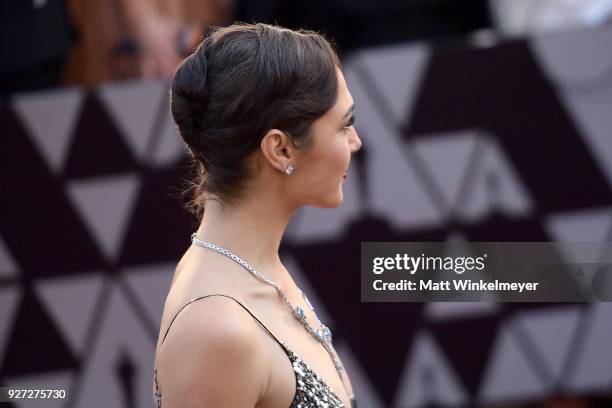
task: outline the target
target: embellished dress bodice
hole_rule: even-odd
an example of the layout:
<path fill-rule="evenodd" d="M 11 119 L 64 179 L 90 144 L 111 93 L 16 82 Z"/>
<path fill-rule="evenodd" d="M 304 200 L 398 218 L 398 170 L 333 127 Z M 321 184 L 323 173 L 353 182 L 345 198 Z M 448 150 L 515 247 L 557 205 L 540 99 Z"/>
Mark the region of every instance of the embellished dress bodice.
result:
<path fill-rule="evenodd" d="M 194 301 L 211 296 L 223 296 L 234 300 L 248 312 L 274 339 L 283 349 L 291 362 L 296 381 L 296 388 L 293 400 L 289 408 L 356 408 L 356 401 L 353 397 L 350 401 L 352 407 L 346 407 L 336 394 L 332 388 L 327 385 L 319 375 L 315 372 L 297 355 L 291 350 L 285 342 L 280 341 L 267 329 L 265 325 L 237 300 L 229 296 L 220 294 L 212 294 L 193 299 L 185 305 L 176 313 L 164 335 L 163 342 L 173 321 L 181 310 Z M 154 370 L 154 393 L 153 397 L 156 408 L 161 408 L 161 394 L 157 382 L 157 367 Z"/>

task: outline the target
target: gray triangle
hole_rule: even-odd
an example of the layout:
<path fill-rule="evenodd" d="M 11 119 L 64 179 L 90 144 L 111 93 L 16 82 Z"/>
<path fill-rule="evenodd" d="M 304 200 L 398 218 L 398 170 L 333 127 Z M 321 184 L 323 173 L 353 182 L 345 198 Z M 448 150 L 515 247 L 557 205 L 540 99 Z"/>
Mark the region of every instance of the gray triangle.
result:
<path fill-rule="evenodd" d="M 14 108 L 51 169 L 55 174 L 60 173 L 63 167 L 71 140 L 73 131 L 85 92 L 80 89 L 72 88 L 67 89 L 39 92 L 17 96 L 13 102 Z"/>
<path fill-rule="evenodd" d="M 168 86 L 165 81 L 132 81 L 128 82 L 112 83 L 101 86 L 98 93 L 117 124 L 136 157 L 143 159 L 145 155 L 162 101 L 162 97 L 167 95 L 164 91 Z"/>
<path fill-rule="evenodd" d="M 36 281 L 34 287 L 38 296 L 42 301 L 61 333 L 76 355 L 82 355 L 84 343 L 98 297 L 103 285 L 103 275 L 99 273 L 63 278 L 40 280 Z"/>
<path fill-rule="evenodd" d="M 17 308 L 22 295 L 22 292 L 20 288 L 14 285 L 10 285 L 6 287 L 0 288 L 0 367 L 2 366 L 2 362 L 4 358 L 4 354 L 5 348 L 12 333 L 12 328 L 17 316 Z"/>
<path fill-rule="evenodd" d="M 160 135 L 160 138 L 155 148 L 151 159 L 156 166 L 163 167 L 170 165 L 184 158 L 188 157 L 188 150 L 186 145 L 179 134 L 175 124 L 168 108 L 162 127 L 163 129 Z"/>
<path fill-rule="evenodd" d="M 553 376 L 555 381 L 560 379 L 561 371 L 569 353 L 571 344 L 574 337 L 576 328 L 581 317 L 581 310 L 577 307 L 565 307 L 557 309 L 550 309 L 539 311 L 532 311 L 522 313 L 515 318 L 517 324 L 524 328 L 526 334 L 536 349 L 538 355 L 542 357 L 549 371 Z"/>
<path fill-rule="evenodd" d="M 405 367 L 398 383 L 399 387 L 395 398 L 393 406 L 399 408 L 422 407 L 430 403 L 446 406 L 466 406 L 468 402 L 468 396 L 459 378 L 454 372 L 433 338 L 429 333 L 421 331 L 416 336 Z"/>
<path fill-rule="evenodd" d="M 357 401 L 359 401 L 359 406 L 371 408 L 382 408 L 386 406 L 383 401 L 355 356 L 347 343 L 343 341 L 335 341 L 335 347 L 343 365 L 349 376 L 353 390 Z"/>
<path fill-rule="evenodd" d="M 12 401 L 15 407 L 20 408 L 40 407 L 49 408 L 56 408 L 65 407 L 70 397 L 70 385 L 74 378 L 72 371 L 64 370 L 65 371 L 48 372 L 37 374 L 15 377 L 4 378 L 3 382 L 17 388 L 29 389 L 58 390 L 65 390 L 66 394 L 66 398 L 55 398 L 21 399 Z"/>
<path fill-rule="evenodd" d="M 611 243 L 607 241 L 611 238 L 612 226 L 612 208 L 607 207 L 559 213 L 548 216 L 544 223 L 545 228 L 554 241 L 558 241 L 557 250 L 568 264 L 581 264 L 576 266 L 580 272 L 576 271 L 571 275 L 585 294 L 594 295 L 593 288 L 595 275 L 598 269 L 597 263 L 610 263 L 610 247 Z"/>
<path fill-rule="evenodd" d="M 484 404 L 488 404 L 496 402 L 505 402 L 537 399 L 545 396 L 548 390 L 536 373 L 524 350 L 522 350 L 516 340 L 516 336 L 507 324 L 498 331 L 480 386 L 479 395 L 479 401 Z"/>
<path fill-rule="evenodd" d="M 568 242 L 572 241 L 595 242 L 601 242 L 606 240 L 612 227 L 612 207 L 602 207 L 555 214 L 548 216 L 545 221 L 545 227 L 553 241 L 557 241 Z"/>
<path fill-rule="evenodd" d="M 577 348 L 576 365 L 570 370 L 568 378 L 564 379 L 564 383 L 571 392 L 593 392 L 599 390 L 607 392 L 612 382 L 612 348 L 609 341 L 612 337 L 612 326 L 611 322 L 612 310 L 612 303 L 608 302 L 591 303 L 586 318 L 591 324 L 585 327 L 589 330 L 582 339 L 581 345 Z"/>
<path fill-rule="evenodd" d="M 369 72 L 374 73 L 371 78 L 384 96 L 387 101 L 387 105 L 391 110 L 398 123 L 407 123 L 417 92 L 420 86 L 421 80 L 431 54 L 431 47 L 424 43 L 407 44 L 378 47 L 362 51 L 353 58 L 360 59 L 360 61 Z"/>
<path fill-rule="evenodd" d="M 16 276 L 18 272 L 18 268 L 17 265 L 5 244 L 1 236 L 0 237 L 0 278 L 11 278 Z"/>
<path fill-rule="evenodd" d="M 155 351 L 155 340 L 146 329 L 138 315 L 125 297 L 125 293 L 116 286 L 111 289 L 106 303 L 107 309 L 102 312 L 96 339 L 82 366 L 83 368 L 79 384 L 80 388 L 73 401 L 75 407 L 99 408 L 132 406 L 137 407 L 144 407 L 151 406 L 153 395 L 153 367 Z M 134 365 L 133 376 L 128 379 L 131 387 L 131 401 L 126 401 L 125 387 L 117 373 L 117 367 L 124 357 Z M 160 372 L 161 377 L 173 374 Z"/>
<path fill-rule="evenodd" d="M 140 185 L 140 180 L 136 175 L 129 174 L 125 175 L 95 178 L 69 183 L 67 187 L 69 195 L 98 244 L 109 260 L 113 260 L 118 254 L 129 219 L 132 212 Z"/>
<path fill-rule="evenodd" d="M 612 27 L 605 27 L 595 30 L 572 30 L 558 32 L 553 35 L 533 35 L 528 38 L 529 44 L 534 56 L 538 61 L 541 68 L 552 78 L 561 85 L 561 91 L 564 85 L 571 87 L 576 82 L 598 81 L 601 75 L 607 71 L 612 63 L 612 55 L 609 51 L 609 46 L 612 41 Z"/>
<path fill-rule="evenodd" d="M 593 89 L 588 92 L 574 92 L 560 93 L 560 99 L 577 127 L 582 138 L 594 160 L 608 180 L 609 186 L 612 186 L 612 162 L 609 157 L 612 157 L 612 144 L 610 138 L 610 130 L 612 127 L 612 115 L 609 114 L 612 101 L 612 85 L 602 86 L 605 84 L 598 84 L 598 87 Z"/>
<path fill-rule="evenodd" d="M 476 147 L 479 131 L 475 130 L 466 130 L 452 133 L 453 134 L 437 134 L 436 137 L 426 137 L 415 140 L 413 147 L 428 166 L 429 173 L 434 177 L 437 185 L 445 196 L 447 204 L 453 205 L 456 203 L 467 172 L 471 165 L 472 155 Z"/>
<path fill-rule="evenodd" d="M 481 136 L 482 150 L 483 154 L 474 173 L 474 181 L 471 187 L 467 192 L 465 202 L 461 203 L 457 211 L 466 221 L 474 221 L 482 218 L 489 214 L 494 208 L 507 215 L 513 217 L 524 216 L 531 213 L 534 205 L 524 185 L 501 149 L 500 145 L 491 137 Z"/>
<path fill-rule="evenodd" d="M 124 276 L 128 284 L 136 295 L 145 309 L 150 320 L 158 324 L 161 320 L 164 304 L 170 288 L 172 278 L 176 268 L 176 263 L 162 263 L 160 264 L 143 265 L 135 268 L 129 268 L 124 271 Z"/>
<path fill-rule="evenodd" d="M 610 130 L 612 126 L 612 115 L 610 115 L 610 105 L 612 101 L 612 81 L 607 74 L 612 63 L 612 56 L 608 50 L 612 37 L 612 28 L 603 26 L 596 30 L 574 30 L 552 36 L 548 35 L 535 36 L 530 39 L 530 46 L 541 67 L 557 85 L 559 98 L 572 118 L 574 123 L 579 129 L 584 142 L 612 186 L 612 161 L 608 158 L 612 157 L 612 144 L 610 140 Z"/>

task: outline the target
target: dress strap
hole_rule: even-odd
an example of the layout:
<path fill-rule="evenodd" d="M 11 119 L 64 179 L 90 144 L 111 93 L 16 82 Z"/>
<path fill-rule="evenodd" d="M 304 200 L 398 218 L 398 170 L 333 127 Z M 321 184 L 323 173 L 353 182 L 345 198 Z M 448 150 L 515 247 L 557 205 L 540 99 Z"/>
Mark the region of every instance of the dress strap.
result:
<path fill-rule="evenodd" d="M 274 335 L 251 311 L 240 302 L 234 298 L 230 296 L 222 294 L 210 294 L 195 298 L 186 303 L 174 316 L 171 321 L 166 331 L 162 340 L 162 345 L 166 337 L 172 324 L 178 315 L 185 307 L 194 302 L 201 299 L 213 296 L 221 296 L 229 298 L 233 300 L 237 303 L 253 317 L 274 339 L 284 350 L 285 348 L 282 342 L 279 341 Z"/>

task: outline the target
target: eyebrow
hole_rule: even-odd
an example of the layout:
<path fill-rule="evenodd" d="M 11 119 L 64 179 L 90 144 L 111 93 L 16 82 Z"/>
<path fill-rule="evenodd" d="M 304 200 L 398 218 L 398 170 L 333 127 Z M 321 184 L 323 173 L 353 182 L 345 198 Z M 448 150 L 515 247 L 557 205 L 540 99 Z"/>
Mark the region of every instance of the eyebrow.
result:
<path fill-rule="evenodd" d="M 342 118 L 343 118 L 343 119 L 348 117 L 353 111 L 355 106 L 354 102 L 347 111 Z"/>

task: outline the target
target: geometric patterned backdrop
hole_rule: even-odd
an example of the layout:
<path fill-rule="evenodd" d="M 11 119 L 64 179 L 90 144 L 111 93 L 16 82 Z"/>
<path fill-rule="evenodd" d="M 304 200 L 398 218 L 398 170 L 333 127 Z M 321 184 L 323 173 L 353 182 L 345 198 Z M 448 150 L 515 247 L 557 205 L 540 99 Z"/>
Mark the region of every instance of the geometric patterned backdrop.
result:
<path fill-rule="evenodd" d="M 538 401 L 554 394 L 610 394 L 612 379 L 612 303 L 579 304 L 454 303 L 360 303 L 359 254 L 361 241 L 611 241 L 612 233 L 612 30 L 565 33 L 493 44 L 436 50 L 426 42 L 362 49 L 346 57 L 343 62 L 347 83 L 356 103 L 356 126 L 364 144 L 345 184 L 345 202 L 337 210 L 302 208 L 287 230 L 282 253 L 285 264 L 312 301 L 320 317 L 335 333 L 336 345 L 350 374 L 361 407 L 477 406 L 506 401 Z M 105 85 L 93 91 L 74 88 L 18 95 L 0 109 L 1 148 L 0 251 L 0 385 L 67 386 L 73 395 L 66 407 L 150 407 L 154 348 L 163 304 L 174 268 L 198 223 L 180 208 L 179 190 L 190 169 L 185 148 L 176 134 L 168 111 L 167 82 L 125 82 Z"/>

